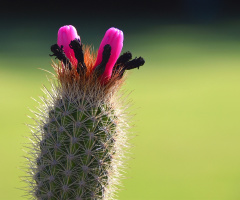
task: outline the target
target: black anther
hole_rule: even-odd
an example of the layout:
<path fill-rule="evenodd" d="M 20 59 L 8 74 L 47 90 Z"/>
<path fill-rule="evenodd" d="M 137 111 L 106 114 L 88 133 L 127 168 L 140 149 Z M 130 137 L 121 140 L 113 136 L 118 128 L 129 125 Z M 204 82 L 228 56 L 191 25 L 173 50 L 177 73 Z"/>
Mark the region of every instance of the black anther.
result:
<path fill-rule="evenodd" d="M 111 46 L 108 44 L 107 43 L 104 47 L 104 49 L 102 55 L 102 62 L 97 66 L 96 67 L 94 71 L 95 74 L 96 72 L 97 76 L 103 75 L 102 74 L 104 73 L 106 65 L 110 57 L 111 53 Z"/>
<path fill-rule="evenodd" d="M 62 44 L 60 48 L 58 45 L 59 44 L 55 44 L 51 46 L 51 51 L 54 53 L 52 54 L 53 55 L 49 54 L 50 56 L 56 56 L 56 58 L 57 58 L 64 63 L 65 66 L 69 65 L 68 66 L 70 71 L 72 69 L 69 59 L 67 58 L 63 50 L 63 46 Z"/>
<path fill-rule="evenodd" d="M 117 73 L 122 66 L 131 59 L 132 59 L 132 53 L 129 51 L 126 52 L 122 55 L 120 56 L 116 62 L 116 63 L 113 68 L 113 74 Z"/>
<path fill-rule="evenodd" d="M 136 68 L 140 69 L 138 68 L 143 65 L 144 65 L 145 61 L 142 57 L 138 57 L 140 58 L 136 58 L 130 61 L 129 61 L 125 64 L 126 70 L 130 70 Z"/>
<path fill-rule="evenodd" d="M 132 53 L 128 51 L 129 52 L 126 52 L 118 58 L 117 63 L 116 61 L 116 65 L 120 64 L 124 64 L 130 60 L 131 58 L 132 60 Z"/>
<path fill-rule="evenodd" d="M 78 74 L 81 70 L 81 72 L 85 72 L 87 70 L 86 66 L 84 62 L 84 55 L 82 47 L 82 45 L 79 39 L 75 38 L 77 39 L 72 40 L 69 45 L 70 48 L 73 49 L 75 56 L 75 57 L 78 61 L 78 65 L 77 68 Z"/>
<path fill-rule="evenodd" d="M 120 72 L 119 76 L 121 79 L 123 75 L 125 71 L 126 70 L 130 70 L 136 68 L 140 69 L 138 68 L 143 65 L 144 65 L 145 61 L 142 57 L 138 57 L 140 58 L 136 58 L 132 60 L 125 63 L 123 68 L 122 68 Z"/>

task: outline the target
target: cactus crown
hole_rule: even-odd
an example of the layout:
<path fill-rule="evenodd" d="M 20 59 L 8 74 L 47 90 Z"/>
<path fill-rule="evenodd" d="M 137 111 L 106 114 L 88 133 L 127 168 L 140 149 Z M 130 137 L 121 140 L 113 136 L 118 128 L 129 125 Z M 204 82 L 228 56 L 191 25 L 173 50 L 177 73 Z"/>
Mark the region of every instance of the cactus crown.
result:
<path fill-rule="evenodd" d="M 27 182 L 30 186 L 31 199 L 46 200 L 82 200 L 113 199 L 118 181 L 121 174 L 119 169 L 122 165 L 124 154 L 122 150 L 127 146 L 127 142 L 126 129 L 128 125 L 124 117 L 126 107 L 122 107 L 119 102 L 117 93 L 123 82 L 123 75 L 126 70 L 136 68 L 144 64 L 142 57 L 131 60 L 132 56 L 130 52 L 128 52 L 119 57 L 112 67 L 108 65 L 114 50 L 110 44 L 105 44 L 102 52 L 102 56 L 100 64 L 96 65 L 96 54 L 92 52 L 89 46 L 83 46 L 78 38 L 70 41 L 69 44 L 75 55 L 76 62 L 70 62 L 75 59 L 67 57 L 64 51 L 64 46 L 60 46 L 56 44 L 51 47 L 52 55 L 59 59 L 60 63 L 53 63 L 53 67 L 56 72 L 57 84 L 52 83 L 52 91 L 45 89 L 48 98 L 42 98 L 43 103 L 38 113 L 36 113 L 35 125 L 31 126 L 32 134 L 32 149 L 29 156 L 29 168 L 28 173 L 31 181 L 27 180 Z M 111 77 L 103 76 L 106 70 L 110 71 Z"/>

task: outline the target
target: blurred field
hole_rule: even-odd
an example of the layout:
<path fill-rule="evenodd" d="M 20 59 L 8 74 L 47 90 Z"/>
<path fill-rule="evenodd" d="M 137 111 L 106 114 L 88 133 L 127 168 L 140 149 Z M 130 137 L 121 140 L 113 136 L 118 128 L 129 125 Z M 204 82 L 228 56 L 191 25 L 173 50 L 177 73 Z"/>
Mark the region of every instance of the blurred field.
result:
<path fill-rule="evenodd" d="M 135 103 L 134 107 L 136 115 L 133 123 L 136 127 L 131 130 L 138 136 L 130 141 L 134 146 L 126 175 L 127 179 L 123 180 L 123 189 L 119 194 L 119 200 L 235 200 L 240 199 L 240 125 L 239 121 L 240 117 L 240 29 L 236 29 L 238 22 L 206 25 L 185 25 L 181 24 L 163 25 L 145 22 L 145 28 L 140 31 L 135 24 L 136 29 L 119 25 L 125 32 L 125 42 L 124 51 L 131 50 L 134 56 L 143 56 L 147 64 L 139 70 L 132 71 L 129 75 L 125 89 L 134 91 L 131 97 Z M 32 108 L 37 105 L 30 97 L 36 98 L 42 95 L 41 88 L 42 84 L 48 85 L 46 78 L 46 73 L 37 68 L 43 68 L 52 71 L 50 66 L 49 47 L 56 39 L 56 31 L 60 25 L 56 24 L 53 29 L 49 24 L 44 31 L 38 33 L 38 27 L 28 27 L 3 30 L 1 43 L 7 47 L 0 48 L 0 119 L 1 123 L 0 144 L 1 159 L 0 170 L 0 200 L 7 200 L 22 199 L 23 191 L 15 189 L 24 186 L 19 180 L 19 176 L 24 174 L 19 169 L 24 161 L 22 147 L 29 133 L 24 123 L 32 123 L 27 117 L 30 113 L 27 108 Z M 98 46 L 101 38 L 107 28 L 113 24 L 105 24 L 99 31 L 97 26 L 88 29 L 86 24 L 81 28 L 80 24 L 74 24 L 78 29 L 81 36 L 86 38 L 87 43 L 91 44 L 91 36 L 96 49 Z M 21 33 L 22 37 L 12 37 L 17 33 Z M 98 31 L 98 35 L 94 36 L 95 31 Z"/>

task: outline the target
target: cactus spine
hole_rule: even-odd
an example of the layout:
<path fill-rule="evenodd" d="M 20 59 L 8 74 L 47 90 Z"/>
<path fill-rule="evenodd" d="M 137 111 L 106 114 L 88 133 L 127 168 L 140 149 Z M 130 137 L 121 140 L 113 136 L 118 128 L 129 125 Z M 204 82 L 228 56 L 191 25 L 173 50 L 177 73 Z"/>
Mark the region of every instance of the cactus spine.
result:
<path fill-rule="evenodd" d="M 124 65 L 119 63 L 110 80 L 103 82 L 99 75 L 99 71 L 94 72 L 95 55 L 91 53 L 88 46 L 84 51 L 84 58 L 85 62 L 75 67 L 66 59 L 62 59 L 60 63 L 53 63 L 53 67 L 57 74 L 57 82 L 52 84 L 52 91 L 45 89 L 47 98 L 42 98 L 43 103 L 35 120 L 36 125 L 31 127 L 33 138 L 32 140 L 33 148 L 30 153 L 30 169 L 28 172 L 32 180 L 29 182 L 31 189 L 32 199 L 45 200 L 92 200 L 113 199 L 116 189 L 116 185 L 121 174 L 119 169 L 122 165 L 124 155 L 123 150 L 127 145 L 127 139 L 125 130 L 128 126 L 124 117 L 123 109 L 119 103 L 117 94 L 123 82 L 122 78 Z M 83 70 L 79 70 L 81 66 L 87 68 Z M 56 54 L 57 51 L 51 50 Z M 58 50 L 61 48 L 55 46 Z"/>

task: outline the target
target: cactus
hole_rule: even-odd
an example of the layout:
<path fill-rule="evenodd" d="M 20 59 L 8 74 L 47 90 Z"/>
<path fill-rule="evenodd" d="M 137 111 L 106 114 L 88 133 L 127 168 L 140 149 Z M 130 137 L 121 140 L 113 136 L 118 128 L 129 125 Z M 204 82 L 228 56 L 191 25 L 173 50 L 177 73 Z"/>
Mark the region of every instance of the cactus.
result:
<path fill-rule="evenodd" d="M 124 81 L 123 76 L 126 70 L 137 68 L 145 63 L 141 57 L 131 60 L 132 57 L 130 52 L 125 53 L 119 57 L 122 48 L 123 38 L 123 34 L 119 29 L 112 28 L 107 31 L 100 46 L 97 57 L 91 51 L 90 47 L 82 45 L 80 38 L 77 34 L 76 29 L 72 26 L 65 26 L 59 29 L 58 36 L 58 44 L 52 45 L 51 50 L 54 56 L 61 61 L 57 63 L 53 63 L 53 67 L 56 72 L 56 77 L 57 81 L 52 83 L 51 91 L 45 88 L 46 98 L 42 98 L 42 104 L 35 120 L 36 124 L 31 127 L 33 138 L 31 139 L 33 148 L 30 152 L 28 173 L 30 177 L 30 182 L 29 180 L 31 199 L 46 200 L 92 200 L 113 199 L 115 194 L 119 178 L 121 174 L 120 170 L 123 163 L 124 150 L 127 145 L 126 129 L 128 125 L 124 116 L 125 114 L 120 102 L 118 92 Z"/>

